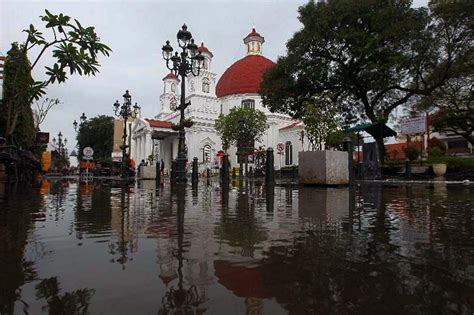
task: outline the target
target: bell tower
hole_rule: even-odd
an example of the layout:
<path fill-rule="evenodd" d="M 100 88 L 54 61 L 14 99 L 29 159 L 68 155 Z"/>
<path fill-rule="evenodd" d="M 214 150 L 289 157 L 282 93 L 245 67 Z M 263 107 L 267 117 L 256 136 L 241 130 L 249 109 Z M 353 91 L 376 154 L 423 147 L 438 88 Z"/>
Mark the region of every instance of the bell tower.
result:
<path fill-rule="evenodd" d="M 261 36 L 257 31 L 256 33 L 255 27 L 253 27 L 251 33 L 250 33 L 243 39 L 244 43 L 247 47 L 247 55 L 262 55 L 262 45 L 265 41 L 263 36 Z"/>
<path fill-rule="evenodd" d="M 160 114 L 165 113 L 169 113 L 175 111 L 177 106 L 178 98 L 179 78 L 173 73 L 171 72 L 163 78 L 164 85 L 164 89 L 163 93 L 160 97 Z"/>

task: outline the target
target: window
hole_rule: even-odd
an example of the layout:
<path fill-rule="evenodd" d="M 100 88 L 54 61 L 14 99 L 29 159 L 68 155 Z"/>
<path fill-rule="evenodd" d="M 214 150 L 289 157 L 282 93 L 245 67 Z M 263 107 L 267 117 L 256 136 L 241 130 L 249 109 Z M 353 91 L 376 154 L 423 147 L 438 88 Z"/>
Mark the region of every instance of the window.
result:
<path fill-rule="evenodd" d="M 247 99 L 242 101 L 242 107 L 245 108 L 249 108 L 254 109 L 255 107 L 255 101 L 250 99 Z"/>
<path fill-rule="evenodd" d="M 173 82 L 171 85 L 171 91 L 174 92 L 175 92 L 176 88 L 175 84 Z"/>
<path fill-rule="evenodd" d="M 202 91 L 205 93 L 209 93 L 210 89 L 210 82 L 208 78 L 204 78 L 202 84 Z"/>
<path fill-rule="evenodd" d="M 211 160 L 211 146 L 209 145 L 205 145 L 202 150 L 203 150 L 203 162 L 210 162 Z"/>
<path fill-rule="evenodd" d="M 291 165 L 293 164 L 292 157 L 292 143 L 289 141 L 287 141 L 285 147 L 285 165 Z"/>
<path fill-rule="evenodd" d="M 207 58 L 205 60 L 204 58 L 203 65 L 203 69 L 208 70 L 209 66 L 209 62 Z"/>

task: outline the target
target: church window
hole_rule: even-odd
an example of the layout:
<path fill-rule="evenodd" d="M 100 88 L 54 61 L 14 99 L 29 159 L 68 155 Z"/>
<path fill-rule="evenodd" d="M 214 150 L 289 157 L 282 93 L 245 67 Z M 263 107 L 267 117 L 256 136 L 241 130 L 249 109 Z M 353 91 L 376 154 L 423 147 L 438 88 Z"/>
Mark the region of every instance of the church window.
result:
<path fill-rule="evenodd" d="M 209 93 L 210 91 L 210 82 L 208 78 L 204 78 L 202 84 L 202 91 L 205 93 Z"/>
<path fill-rule="evenodd" d="M 171 91 L 174 92 L 175 92 L 176 88 L 175 84 L 173 82 L 171 85 Z"/>
<path fill-rule="evenodd" d="M 285 165 L 291 165 L 293 164 L 292 157 L 293 157 L 292 150 L 292 145 L 291 141 L 287 141 L 285 147 Z"/>
<path fill-rule="evenodd" d="M 208 70 L 209 66 L 209 62 L 208 59 L 204 59 L 203 65 L 203 69 Z"/>
<path fill-rule="evenodd" d="M 211 160 L 211 146 L 209 145 L 205 145 L 202 150 L 203 150 L 203 162 L 210 162 Z"/>
<path fill-rule="evenodd" d="M 242 108 L 249 108 L 254 109 L 255 107 L 255 101 L 250 99 L 247 99 L 242 101 Z"/>

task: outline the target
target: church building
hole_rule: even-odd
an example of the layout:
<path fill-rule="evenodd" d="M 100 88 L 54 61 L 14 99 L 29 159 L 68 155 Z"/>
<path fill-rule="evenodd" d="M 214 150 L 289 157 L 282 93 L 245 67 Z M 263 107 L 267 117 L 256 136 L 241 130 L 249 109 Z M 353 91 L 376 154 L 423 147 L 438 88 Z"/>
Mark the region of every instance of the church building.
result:
<path fill-rule="evenodd" d="M 201 170 L 207 168 L 216 168 L 220 165 L 218 156 L 222 153 L 222 145 L 220 137 L 214 127 L 214 123 L 220 114 L 228 114 L 231 108 L 238 106 L 258 109 L 266 114 L 268 128 L 260 143 L 255 143 L 255 147 L 273 148 L 275 152 L 275 169 L 298 164 L 298 154 L 308 142 L 304 135 L 302 123 L 291 119 L 288 115 L 273 113 L 263 105 L 259 92 L 260 86 L 264 72 L 273 66 L 275 63 L 262 55 L 262 47 L 265 41 L 263 37 L 254 28 L 243 40 L 245 46 L 246 56 L 231 64 L 216 83 L 217 74 L 212 72 L 213 53 L 202 43 L 198 50 L 205 58 L 203 68 L 197 77 L 191 74 L 186 79 L 186 102 L 190 102 L 184 116 L 191 119 L 193 124 L 190 128 L 186 128 L 186 145 L 188 160 L 191 161 L 194 157 L 198 158 Z M 164 160 L 166 170 L 170 169 L 171 161 L 176 158 L 178 147 L 178 132 L 172 129 L 173 124 L 179 124 L 180 114 L 176 109 L 179 104 L 180 94 L 180 80 L 175 74 L 169 73 L 163 79 L 164 90 L 160 97 L 159 113 L 152 119 L 144 118 L 137 119 L 132 130 L 131 156 L 138 163 L 143 160 L 148 161 Z M 238 161 L 235 147 L 228 150 L 231 167 L 238 166 Z"/>

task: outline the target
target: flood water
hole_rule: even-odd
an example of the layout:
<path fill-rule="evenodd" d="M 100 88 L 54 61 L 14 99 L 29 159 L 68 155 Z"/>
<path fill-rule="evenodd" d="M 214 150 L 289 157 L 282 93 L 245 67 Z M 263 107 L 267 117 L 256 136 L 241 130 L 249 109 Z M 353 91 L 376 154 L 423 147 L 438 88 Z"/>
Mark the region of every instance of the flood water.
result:
<path fill-rule="evenodd" d="M 195 190 L 189 185 L 171 188 L 168 183 L 156 189 L 154 182 L 144 182 L 137 186 L 126 186 L 118 182 L 104 181 L 85 184 L 72 180 L 44 181 L 40 188 L 0 188 L 0 314 L 357 314 L 472 314 L 474 310 L 474 186 L 437 184 L 370 184 L 349 188 L 325 188 L 282 185 L 270 187 L 254 182 L 237 182 L 226 187 L 203 182 Z"/>

